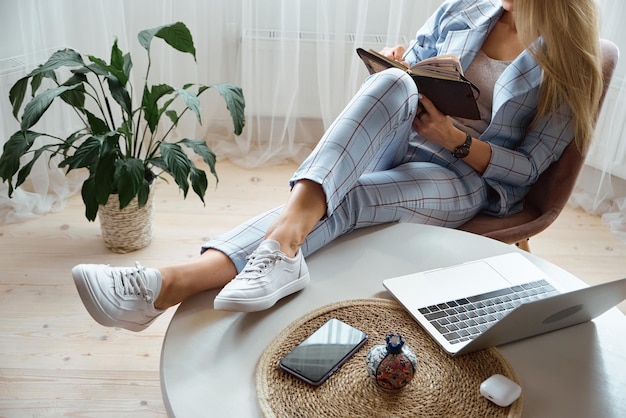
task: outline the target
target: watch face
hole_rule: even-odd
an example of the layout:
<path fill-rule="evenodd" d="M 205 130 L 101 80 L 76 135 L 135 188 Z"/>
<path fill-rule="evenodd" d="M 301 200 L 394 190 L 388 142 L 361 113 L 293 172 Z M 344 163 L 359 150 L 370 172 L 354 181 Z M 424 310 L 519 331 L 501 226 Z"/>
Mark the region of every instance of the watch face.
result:
<path fill-rule="evenodd" d="M 472 137 L 468 134 L 466 137 L 466 139 L 465 143 L 455 148 L 455 149 L 452 153 L 452 155 L 456 158 L 463 158 L 467 156 L 469 154 L 472 141 Z"/>
<path fill-rule="evenodd" d="M 469 153 L 470 149 L 470 147 L 463 145 L 461 146 L 456 148 L 453 154 L 455 158 L 462 158 L 466 157 Z"/>

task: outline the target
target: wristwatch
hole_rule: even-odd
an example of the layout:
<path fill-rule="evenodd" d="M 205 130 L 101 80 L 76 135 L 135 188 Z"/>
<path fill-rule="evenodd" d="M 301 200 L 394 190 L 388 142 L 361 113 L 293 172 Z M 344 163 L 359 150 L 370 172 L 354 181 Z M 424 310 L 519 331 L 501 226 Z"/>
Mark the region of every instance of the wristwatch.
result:
<path fill-rule="evenodd" d="M 467 157 L 470 151 L 470 148 L 472 143 L 472 139 L 471 135 L 467 134 L 466 135 L 466 139 L 465 141 L 462 145 L 458 146 L 452 151 L 451 152 L 454 157 L 457 158 L 461 159 Z"/>

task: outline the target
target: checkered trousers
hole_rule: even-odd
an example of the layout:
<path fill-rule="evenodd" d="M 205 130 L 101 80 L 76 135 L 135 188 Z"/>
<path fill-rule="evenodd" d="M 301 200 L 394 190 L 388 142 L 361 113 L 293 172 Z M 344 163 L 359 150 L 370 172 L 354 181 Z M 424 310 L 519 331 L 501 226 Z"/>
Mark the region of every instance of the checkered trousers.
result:
<path fill-rule="evenodd" d="M 470 219 L 486 206 L 487 188 L 481 176 L 463 162 L 452 157 L 448 151 L 419 137 L 412 127 L 418 100 L 417 88 L 412 79 L 403 71 L 392 69 L 369 77 L 359 91 L 329 128 L 314 150 L 297 170 L 290 181 L 291 186 L 301 179 L 309 179 L 322 185 L 327 198 L 327 214 L 315 227 L 301 247 L 305 257 L 342 235 L 359 228 L 393 222 L 406 222 L 455 227 Z M 239 272 L 246 263 L 246 256 L 252 252 L 264 238 L 265 232 L 281 211 L 280 207 L 262 214 L 232 230 L 207 242 L 202 249 L 215 248 L 230 256 Z"/>

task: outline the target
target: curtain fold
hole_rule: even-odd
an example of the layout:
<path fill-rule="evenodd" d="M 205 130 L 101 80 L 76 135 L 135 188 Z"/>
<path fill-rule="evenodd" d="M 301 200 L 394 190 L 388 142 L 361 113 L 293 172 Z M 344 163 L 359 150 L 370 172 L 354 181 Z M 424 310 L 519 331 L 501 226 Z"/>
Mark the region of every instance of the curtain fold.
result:
<path fill-rule="evenodd" d="M 313 2 L 302 0 L 241 0 L 241 18 L 240 67 L 241 83 L 247 102 L 247 129 L 240 138 L 226 138 L 213 144 L 219 155 L 226 156 L 238 164 L 250 168 L 262 165 L 275 164 L 287 160 L 302 161 L 311 150 L 329 125 L 356 91 L 368 73 L 354 51 L 358 47 L 375 48 L 402 43 L 407 44 L 421 25 L 441 3 L 441 0 L 415 2 L 399 0 L 374 1 L 370 0 L 321 0 Z"/>
<path fill-rule="evenodd" d="M 181 20 L 190 28 L 196 44 L 197 60 L 166 47 L 157 41 L 153 43 L 151 83 L 162 82 L 178 87 L 188 82 L 207 84 L 231 82 L 243 88 L 246 101 L 246 126 L 242 135 L 236 138 L 232 133 L 232 122 L 221 98 L 214 90 L 202 95 L 202 125 L 198 126 L 193 117 L 183 121 L 174 133 L 174 139 L 191 138 L 205 140 L 221 159 L 229 159 L 246 168 L 277 164 L 289 160 L 300 163 L 315 145 L 325 130 L 358 88 L 368 74 L 354 51 L 358 47 L 379 49 L 386 45 L 409 44 L 416 31 L 443 0 L 210 0 L 89 0 L 26 0 L 16 1 L 0 0 L 0 32 L 4 41 L 0 47 L 0 146 L 20 127 L 12 116 L 8 96 L 10 86 L 60 47 L 67 46 L 108 60 L 112 42 L 117 37 L 120 49 L 133 53 L 133 83 L 137 92 L 142 88 L 146 61 L 145 52 L 137 41 L 137 33 L 142 30 Z M 626 63 L 623 59 L 618 66 L 597 127 L 597 137 L 570 203 L 591 212 L 603 214 L 603 219 L 616 234 L 626 240 L 626 142 L 623 138 L 626 130 Z M 63 208 L 66 198 L 79 191 L 85 172 L 67 177 L 53 165 L 42 161 L 33 169 L 33 179 L 8 199 L 6 183 L 0 184 L 0 222 L 15 222 Z M 602 13 L 602 36 L 614 41 L 622 51 L 626 51 L 626 8 L 621 0 L 598 0 Z M 77 126 L 75 120 L 59 107 L 51 116 L 39 122 L 36 129 L 72 132 Z"/>

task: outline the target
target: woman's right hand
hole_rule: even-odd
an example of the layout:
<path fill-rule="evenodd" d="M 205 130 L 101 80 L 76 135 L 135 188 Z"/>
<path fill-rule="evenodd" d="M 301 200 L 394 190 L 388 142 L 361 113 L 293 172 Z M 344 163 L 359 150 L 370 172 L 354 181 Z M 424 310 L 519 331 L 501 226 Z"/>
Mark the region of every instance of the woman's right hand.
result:
<path fill-rule="evenodd" d="M 403 60 L 403 56 L 406 50 L 403 45 L 398 45 L 394 47 L 384 47 L 380 52 L 381 54 L 390 59 L 398 62 L 402 64 L 407 67 L 409 67 L 409 64 Z"/>

